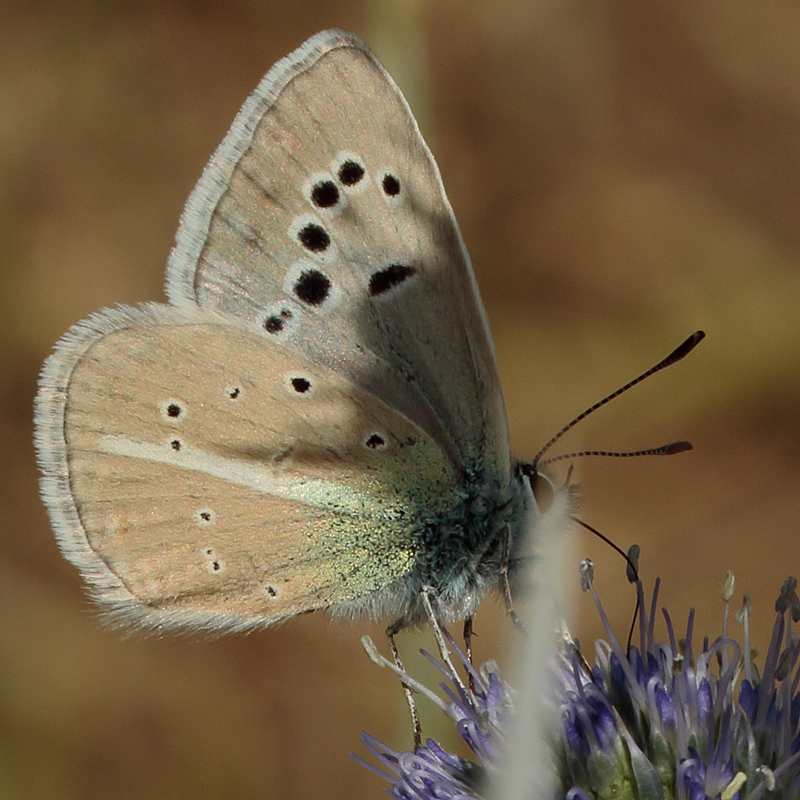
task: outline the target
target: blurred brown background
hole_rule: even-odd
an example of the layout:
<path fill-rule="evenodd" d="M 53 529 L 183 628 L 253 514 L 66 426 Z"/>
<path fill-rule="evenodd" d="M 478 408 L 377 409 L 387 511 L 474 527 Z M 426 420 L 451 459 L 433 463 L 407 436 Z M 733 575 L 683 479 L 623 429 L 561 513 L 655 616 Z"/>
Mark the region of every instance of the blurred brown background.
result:
<path fill-rule="evenodd" d="M 641 543 L 643 576 L 664 578 L 663 600 L 680 626 L 695 605 L 698 634 L 718 635 L 725 569 L 754 594 L 755 643 L 764 652 L 776 593 L 785 575 L 800 572 L 800 426 L 797 413 L 800 378 L 800 7 L 790 2 L 590 0 L 375 2 L 280 0 L 23 3 L 0 3 L 0 436 L 3 448 L 0 595 L 0 798 L 300 798 L 379 797 L 384 784 L 348 759 L 361 727 L 401 748 L 411 741 L 402 698 L 391 676 L 370 664 L 357 642 L 365 631 L 380 639 L 380 626 L 335 624 L 316 614 L 263 633 L 222 641 L 127 638 L 103 628 L 85 599 L 76 571 L 60 558 L 38 495 L 31 439 L 31 407 L 39 365 L 66 327 L 102 306 L 161 299 L 163 268 L 184 200 L 243 100 L 273 63 L 318 30 L 335 25 L 361 34 L 405 87 L 437 156 L 475 266 L 495 338 L 516 451 L 529 457 L 567 418 L 653 363 L 699 326 L 710 336 L 690 358 L 588 420 L 562 446 L 627 448 L 690 438 L 697 451 L 676 458 L 582 463 L 583 517 L 622 544 Z M 574 558 L 590 555 L 598 565 L 598 585 L 612 619 L 624 631 L 632 603 L 619 561 L 603 545 L 576 531 Z M 510 628 L 497 604 L 487 603 L 477 619 L 477 657 L 502 656 Z M 593 612 L 581 597 L 574 627 L 586 645 L 599 633 Z M 420 678 L 435 680 L 410 654 L 429 638 L 417 633 L 401 637 L 400 644 Z M 438 717 L 424 708 L 427 734 L 441 734 Z"/>

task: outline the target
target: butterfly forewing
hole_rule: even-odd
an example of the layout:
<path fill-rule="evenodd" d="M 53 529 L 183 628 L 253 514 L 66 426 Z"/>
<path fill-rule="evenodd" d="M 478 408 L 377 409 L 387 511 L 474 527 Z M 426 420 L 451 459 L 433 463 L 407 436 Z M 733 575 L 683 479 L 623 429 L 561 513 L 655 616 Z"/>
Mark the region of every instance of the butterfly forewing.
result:
<path fill-rule="evenodd" d="M 413 422 L 344 378 L 286 348 L 263 331 L 215 312 L 153 305 L 140 310 L 124 309 L 100 313 L 70 331 L 46 366 L 37 411 L 45 493 L 66 554 L 122 618 L 154 627 L 205 627 L 213 630 L 259 626 L 301 611 L 347 601 L 385 586 L 411 569 L 415 553 L 414 526 L 427 515 L 441 513 L 457 501 L 457 482 L 438 446 Z"/>
<path fill-rule="evenodd" d="M 456 469 L 480 466 L 490 483 L 505 485 L 510 472 L 505 414 L 492 345 L 469 262 L 437 168 L 402 95 L 384 69 L 358 39 L 334 30 L 318 35 L 273 68 L 243 108 L 189 200 L 168 269 L 168 288 L 172 303 L 217 308 L 251 321 L 278 341 L 390 403 L 430 434 Z"/>

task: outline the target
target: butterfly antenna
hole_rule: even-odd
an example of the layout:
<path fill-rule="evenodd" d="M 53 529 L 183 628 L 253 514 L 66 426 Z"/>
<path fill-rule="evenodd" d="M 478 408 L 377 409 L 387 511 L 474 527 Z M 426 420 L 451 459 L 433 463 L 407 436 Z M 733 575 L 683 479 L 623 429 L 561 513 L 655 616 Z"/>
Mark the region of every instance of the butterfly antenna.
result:
<path fill-rule="evenodd" d="M 687 441 L 679 441 L 657 447 L 630 451 L 585 450 L 566 454 L 539 461 L 537 466 L 542 467 L 556 462 L 589 456 L 600 456 L 621 458 L 656 455 L 673 455 L 694 449 L 692 443 Z"/>
<path fill-rule="evenodd" d="M 694 349 L 705 336 L 704 331 L 696 331 L 664 359 L 634 379 L 591 406 L 572 420 L 550 439 L 540 450 L 529 465 L 529 469 L 535 472 L 539 465 L 543 455 L 559 440 L 578 423 L 611 401 L 659 371 L 680 361 Z M 654 448 L 650 451 L 639 451 L 628 453 L 607 453 L 619 457 L 643 454 L 662 454 L 667 455 L 691 449 L 691 445 L 687 442 L 678 442 L 658 448 Z M 586 455 L 602 454 L 599 451 L 585 451 Z M 572 456 L 583 455 L 583 453 Z M 561 459 L 550 459 L 553 461 Z"/>

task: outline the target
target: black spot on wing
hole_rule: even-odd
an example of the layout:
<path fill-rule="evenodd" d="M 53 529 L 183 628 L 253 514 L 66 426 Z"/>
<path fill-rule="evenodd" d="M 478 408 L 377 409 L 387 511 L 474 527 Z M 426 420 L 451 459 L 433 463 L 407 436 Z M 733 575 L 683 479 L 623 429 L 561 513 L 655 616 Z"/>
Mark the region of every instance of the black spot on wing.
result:
<path fill-rule="evenodd" d="M 383 436 L 377 433 L 373 433 L 368 437 L 364 443 L 368 448 L 373 450 L 382 449 L 386 447 L 386 441 Z"/>
<path fill-rule="evenodd" d="M 400 180 L 394 174 L 388 173 L 384 175 L 382 182 L 382 187 L 386 195 L 393 197 L 398 195 L 401 190 Z"/>
<path fill-rule="evenodd" d="M 294 286 L 294 291 L 297 297 L 303 302 L 313 306 L 319 306 L 326 300 L 330 293 L 332 284 L 330 280 L 325 274 L 318 270 L 311 269 L 303 271 Z"/>
<path fill-rule="evenodd" d="M 300 242 L 309 252 L 321 253 L 327 250 L 331 243 L 330 237 L 326 230 L 321 225 L 311 222 L 303 226 L 299 231 L 297 235 Z"/>
<path fill-rule="evenodd" d="M 295 391 L 302 394 L 307 392 L 311 387 L 311 383 L 306 378 L 300 377 L 295 377 L 291 379 L 291 384 Z"/>
<path fill-rule="evenodd" d="M 264 327 L 268 333 L 275 334 L 279 333 L 283 329 L 285 324 L 283 320 L 278 316 L 273 315 L 267 318 L 264 323 Z"/>
<path fill-rule="evenodd" d="M 393 264 L 372 274 L 369 283 L 369 292 L 371 296 L 377 296 L 389 291 L 413 276 L 416 272 L 415 268 L 409 265 L 403 264 Z"/>
<path fill-rule="evenodd" d="M 329 180 L 324 180 L 315 184 L 311 191 L 311 199 L 313 204 L 320 208 L 329 208 L 333 207 L 339 202 L 340 196 L 339 189 L 333 181 Z"/>
<path fill-rule="evenodd" d="M 346 186 L 353 186 L 361 181 L 365 173 L 364 167 L 360 164 L 352 159 L 348 159 L 341 164 L 338 171 L 338 177 L 342 184 Z"/>
<path fill-rule="evenodd" d="M 279 314 L 273 314 L 266 318 L 264 322 L 264 327 L 267 332 L 272 334 L 276 334 L 280 332 L 284 329 L 286 322 L 292 318 L 292 314 L 290 310 L 283 308 Z"/>

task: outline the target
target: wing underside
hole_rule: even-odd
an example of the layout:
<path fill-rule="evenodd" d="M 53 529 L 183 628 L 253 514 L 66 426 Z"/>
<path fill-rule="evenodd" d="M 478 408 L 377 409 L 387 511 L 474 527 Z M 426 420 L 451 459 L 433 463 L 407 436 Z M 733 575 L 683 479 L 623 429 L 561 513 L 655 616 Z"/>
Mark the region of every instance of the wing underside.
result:
<path fill-rule="evenodd" d="M 478 465 L 500 483 L 508 480 L 509 460 L 505 413 L 492 343 L 469 260 L 433 158 L 399 89 L 360 40 L 334 30 L 318 35 L 273 68 L 246 103 L 188 201 L 168 270 L 168 293 L 173 304 L 212 307 L 232 313 L 267 329 L 275 338 L 390 403 L 428 432 L 457 467 Z"/>
<path fill-rule="evenodd" d="M 422 520 L 443 512 L 458 499 L 458 482 L 436 443 L 406 417 L 329 370 L 300 357 L 259 330 L 215 312 L 154 306 L 103 312 L 70 331 L 46 367 L 36 413 L 44 492 L 63 550 L 120 618 L 154 627 L 249 627 L 266 624 L 299 612 L 351 600 L 386 585 L 410 570 L 415 558 L 415 530 Z"/>

